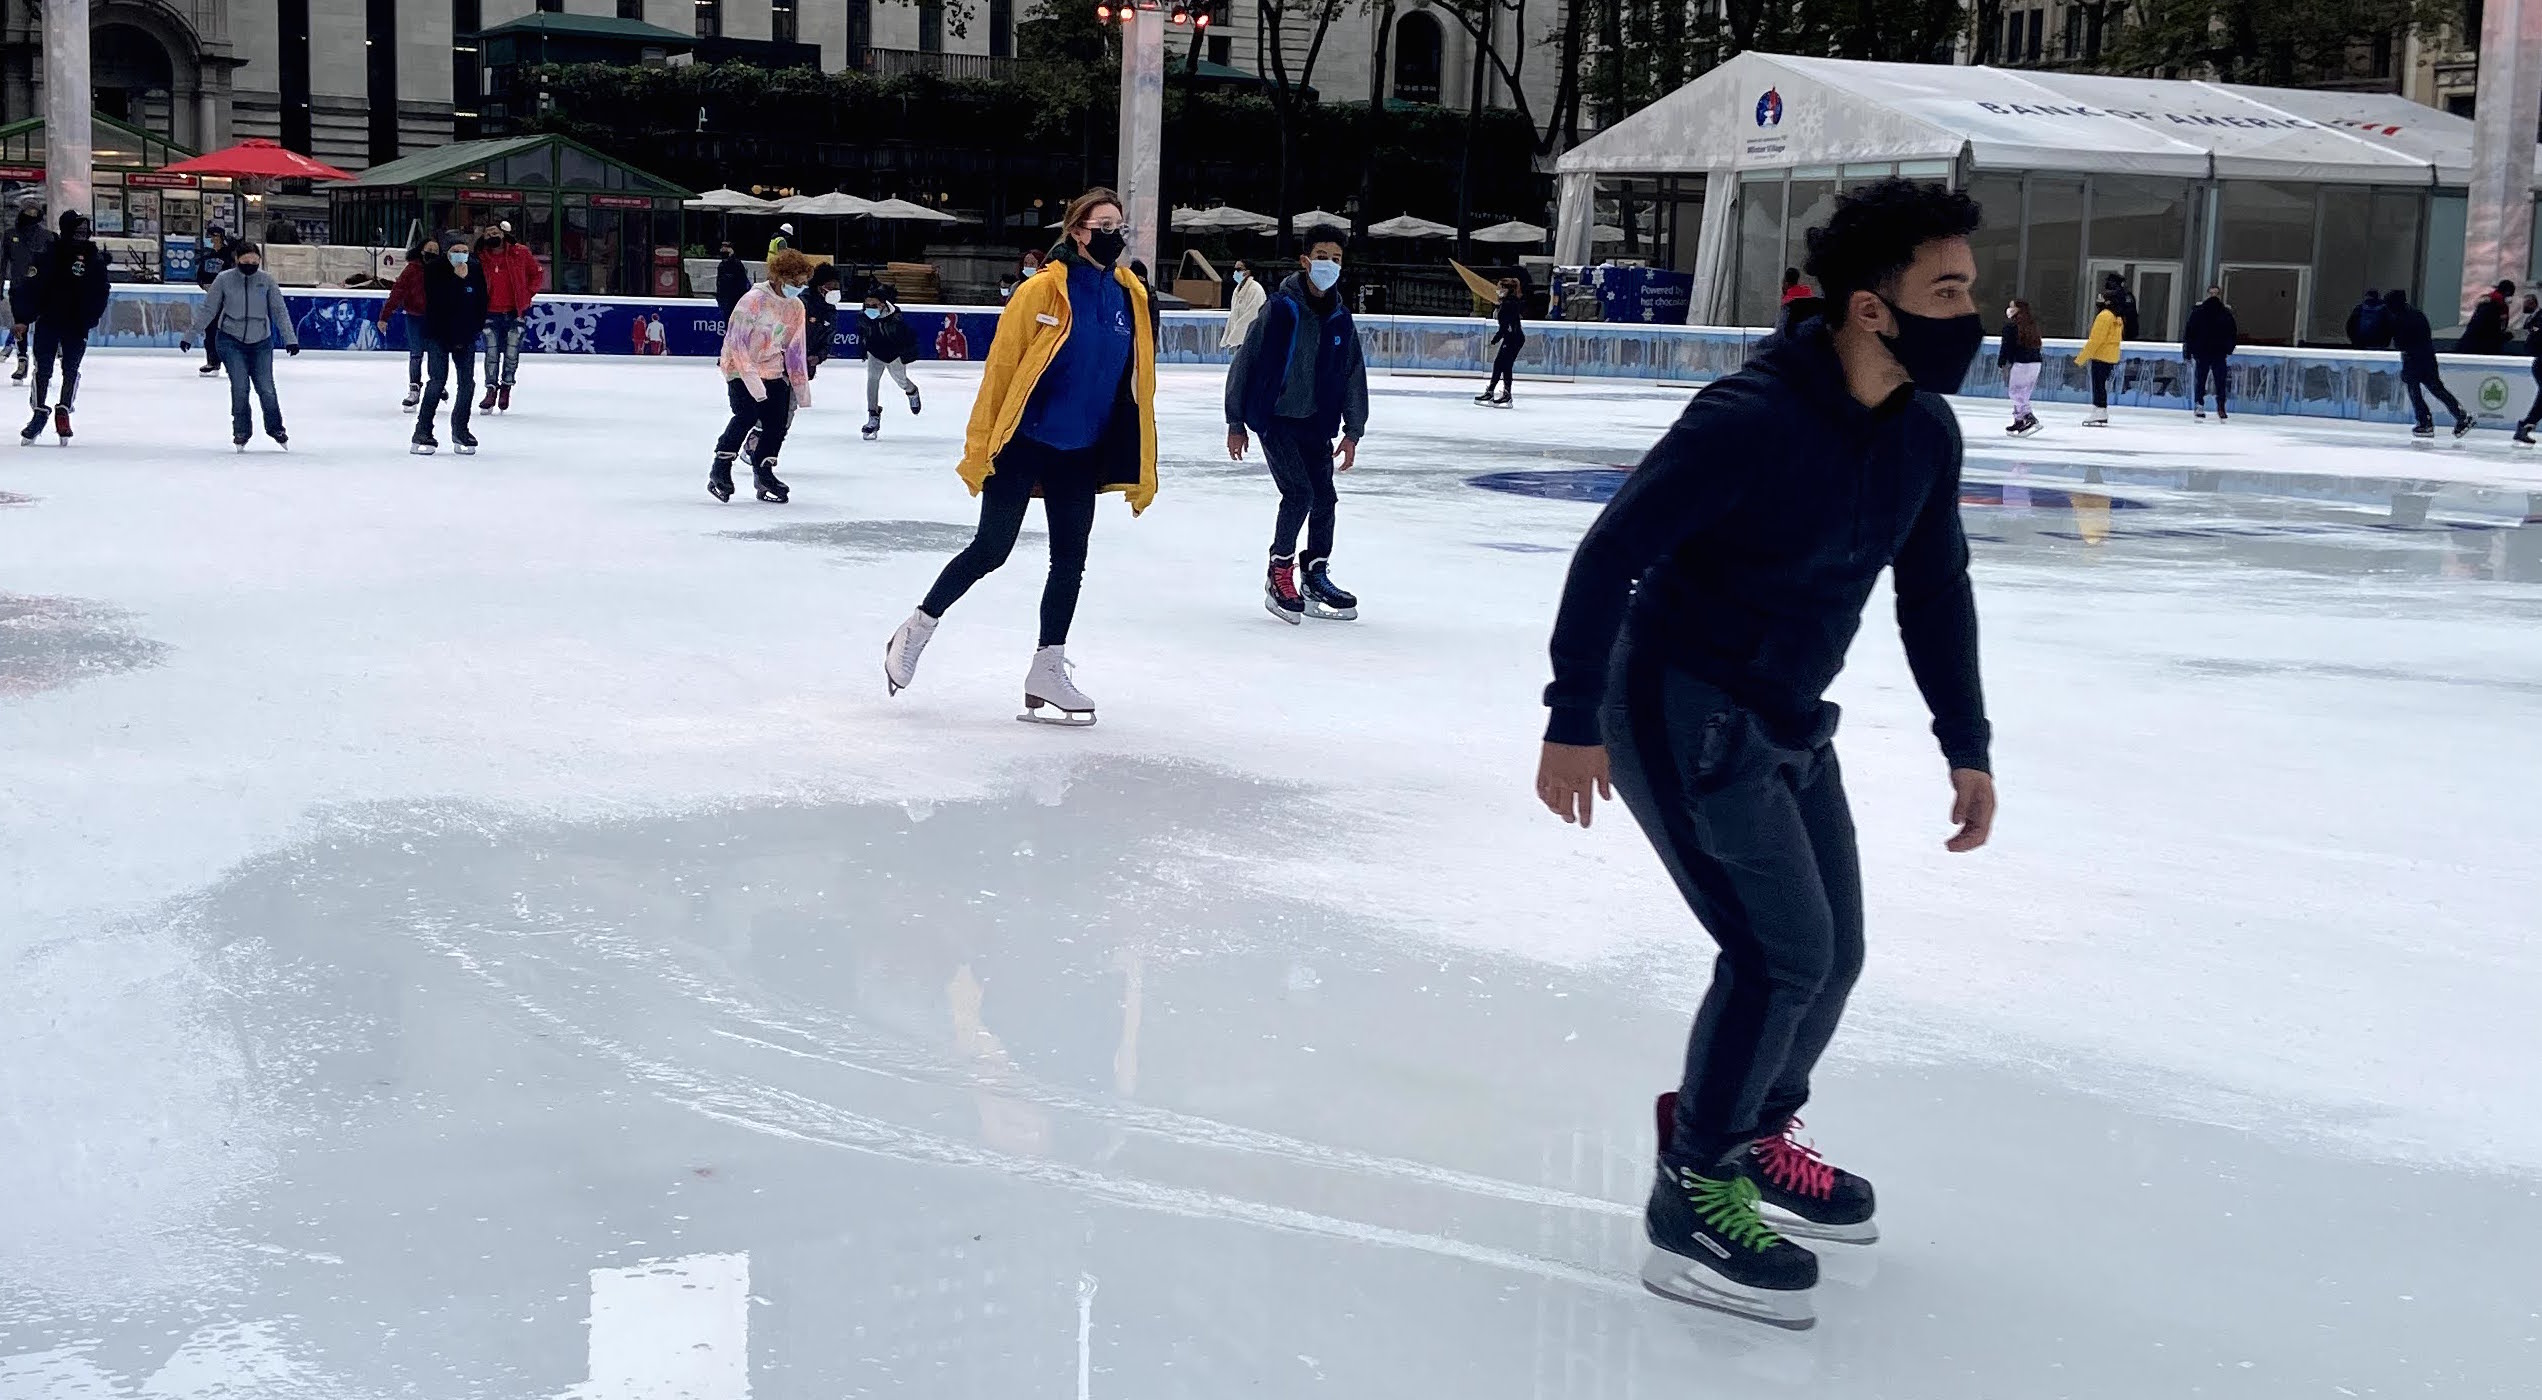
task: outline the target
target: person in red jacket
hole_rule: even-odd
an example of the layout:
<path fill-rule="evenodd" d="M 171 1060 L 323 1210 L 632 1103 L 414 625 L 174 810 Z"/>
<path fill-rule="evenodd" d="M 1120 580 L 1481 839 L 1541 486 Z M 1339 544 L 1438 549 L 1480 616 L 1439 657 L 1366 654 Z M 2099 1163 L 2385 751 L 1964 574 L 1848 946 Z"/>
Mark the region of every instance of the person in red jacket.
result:
<path fill-rule="evenodd" d="M 440 252 L 438 239 L 427 238 L 418 248 L 411 250 L 379 313 L 378 327 L 383 337 L 387 334 L 393 314 L 404 313 L 403 330 L 409 357 L 409 390 L 402 407 L 412 410 L 421 402 L 425 353 L 422 319 L 424 309 L 423 264 Z"/>
<path fill-rule="evenodd" d="M 535 255 L 496 226 L 487 228 L 481 237 L 488 295 L 485 362 L 485 392 L 478 411 L 508 410 L 519 362 L 524 315 L 543 284 L 544 272 Z"/>

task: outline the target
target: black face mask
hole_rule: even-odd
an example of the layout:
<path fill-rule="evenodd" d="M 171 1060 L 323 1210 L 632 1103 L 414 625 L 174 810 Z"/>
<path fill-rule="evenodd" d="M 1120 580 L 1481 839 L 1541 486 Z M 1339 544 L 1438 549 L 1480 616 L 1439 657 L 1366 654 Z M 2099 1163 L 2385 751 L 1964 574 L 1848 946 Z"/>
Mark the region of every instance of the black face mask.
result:
<path fill-rule="evenodd" d="M 1126 249 L 1126 234 L 1119 229 L 1096 229 L 1091 231 L 1086 248 L 1089 257 L 1099 266 L 1110 268 Z"/>
<path fill-rule="evenodd" d="M 1973 311 L 1965 315 L 1945 318 L 1926 317 L 1906 312 L 1885 300 L 1896 324 L 1896 334 L 1880 337 L 1918 390 L 1947 395 L 1958 392 L 1985 334 L 1981 317 Z"/>

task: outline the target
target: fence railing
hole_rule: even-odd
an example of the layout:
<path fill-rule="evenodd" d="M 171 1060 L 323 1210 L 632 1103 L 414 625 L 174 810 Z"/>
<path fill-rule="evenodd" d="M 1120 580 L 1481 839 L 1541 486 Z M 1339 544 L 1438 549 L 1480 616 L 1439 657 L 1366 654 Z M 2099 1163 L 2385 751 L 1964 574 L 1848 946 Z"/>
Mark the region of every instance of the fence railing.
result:
<path fill-rule="evenodd" d="M 863 54 L 862 70 L 885 77 L 924 73 L 959 81 L 988 81 L 1015 76 L 1021 61 L 1013 57 L 886 48 L 867 48 Z"/>

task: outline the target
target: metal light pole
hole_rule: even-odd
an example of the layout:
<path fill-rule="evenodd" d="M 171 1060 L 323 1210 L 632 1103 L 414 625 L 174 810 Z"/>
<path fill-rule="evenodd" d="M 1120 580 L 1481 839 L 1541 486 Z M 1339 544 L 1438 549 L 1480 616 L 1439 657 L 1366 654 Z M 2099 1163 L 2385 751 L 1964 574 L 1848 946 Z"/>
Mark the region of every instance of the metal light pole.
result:
<path fill-rule="evenodd" d="M 1121 25 L 1123 48 L 1116 189 L 1133 233 L 1124 257 L 1142 261 L 1156 278 L 1158 241 L 1167 214 L 1161 191 L 1161 147 L 1165 41 L 1168 28 L 1190 25 L 1204 31 L 1211 22 L 1209 13 L 1191 0 L 1143 0 L 1105 1 L 1096 7 L 1098 20 Z"/>
<path fill-rule="evenodd" d="M 2460 298 L 2453 311 L 2459 315 L 2501 278 L 2525 279 L 2530 267 L 2534 177 L 2533 142 L 2537 113 L 2542 111 L 2542 0 L 2490 0 L 2484 5 L 2474 117 L 2475 124 Z"/>
<path fill-rule="evenodd" d="M 92 215 L 92 110 L 89 0 L 47 0 L 43 7 L 43 57 L 45 84 L 46 147 L 45 186 L 48 223 L 56 226 L 65 210 Z"/>

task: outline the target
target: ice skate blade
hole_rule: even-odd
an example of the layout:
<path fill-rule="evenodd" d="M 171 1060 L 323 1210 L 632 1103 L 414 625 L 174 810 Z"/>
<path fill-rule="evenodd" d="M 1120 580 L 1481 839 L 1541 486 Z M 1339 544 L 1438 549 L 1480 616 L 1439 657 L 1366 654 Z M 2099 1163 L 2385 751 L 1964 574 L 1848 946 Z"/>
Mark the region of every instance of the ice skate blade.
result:
<path fill-rule="evenodd" d="M 1851 1224 L 1826 1224 L 1809 1221 L 1793 1213 L 1760 1201 L 1760 1213 L 1775 1232 L 1788 1238 L 1858 1245 L 1875 1244 L 1880 1237 L 1876 1221 L 1867 1221 Z"/>
<path fill-rule="evenodd" d="M 471 456 L 475 455 L 478 449 L 472 445 L 459 445 L 454 448 L 456 455 Z"/>
<path fill-rule="evenodd" d="M 1307 615 L 1320 620 L 1337 621 L 1356 620 L 1358 616 L 1356 608 L 1336 609 L 1326 607 L 1309 599 L 1307 606 Z"/>
<path fill-rule="evenodd" d="M 1276 597 L 1266 592 L 1264 599 L 1265 610 L 1276 619 L 1293 626 L 1301 624 L 1302 614 L 1282 607 Z"/>
<path fill-rule="evenodd" d="M 1094 711 L 1069 711 L 1049 702 L 1028 695 L 1025 700 L 1026 709 L 1016 717 L 1021 722 L 1062 727 L 1090 727 L 1096 723 Z M 1046 705 L 1053 713 L 1047 715 L 1042 712 Z"/>
<path fill-rule="evenodd" d="M 434 455 L 438 449 L 435 445 L 413 444 L 410 448 L 410 455 L 427 456 Z"/>
<path fill-rule="evenodd" d="M 1653 1247 L 1642 1269 L 1640 1278 L 1647 1291 L 1667 1300 L 1705 1308 L 1792 1331 L 1808 1330 L 1817 1324 L 1811 1290 L 1776 1291 L 1751 1288 L 1728 1281 L 1693 1260 Z"/>

